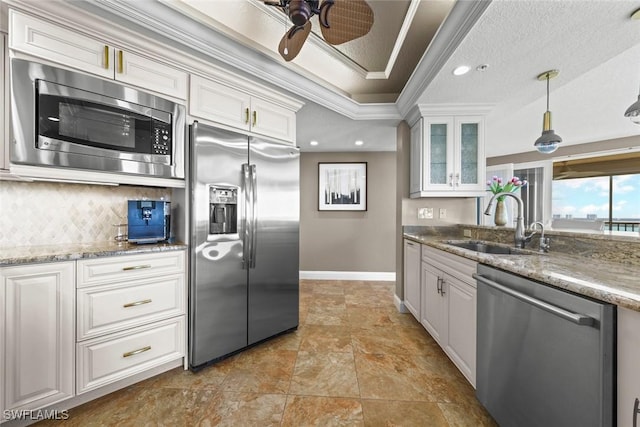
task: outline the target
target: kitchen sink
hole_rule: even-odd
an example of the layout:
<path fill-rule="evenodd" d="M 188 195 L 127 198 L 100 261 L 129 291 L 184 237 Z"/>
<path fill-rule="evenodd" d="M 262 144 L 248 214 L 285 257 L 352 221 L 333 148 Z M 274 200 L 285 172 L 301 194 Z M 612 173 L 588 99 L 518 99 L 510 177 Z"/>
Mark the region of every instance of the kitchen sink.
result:
<path fill-rule="evenodd" d="M 449 245 L 477 252 L 500 255 L 530 255 L 536 253 L 534 252 L 504 245 L 487 242 L 477 241 L 446 241 L 445 243 Z"/>

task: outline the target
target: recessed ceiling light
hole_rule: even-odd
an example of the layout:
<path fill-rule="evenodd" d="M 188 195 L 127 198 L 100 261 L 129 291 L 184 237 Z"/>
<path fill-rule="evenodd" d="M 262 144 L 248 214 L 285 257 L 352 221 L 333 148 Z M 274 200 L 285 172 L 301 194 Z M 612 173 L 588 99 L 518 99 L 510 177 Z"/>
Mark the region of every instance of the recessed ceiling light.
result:
<path fill-rule="evenodd" d="M 465 65 L 457 67 L 453 70 L 453 74 L 457 76 L 460 76 L 466 74 L 470 69 L 470 67 Z"/>
<path fill-rule="evenodd" d="M 364 144 L 365 143 L 361 140 L 357 140 L 356 142 L 355 140 L 355 145 L 360 146 Z"/>
<path fill-rule="evenodd" d="M 640 9 L 636 9 L 631 15 L 632 20 L 633 19 L 640 20 Z"/>
<path fill-rule="evenodd" d="M 318 141 L 312 140 L 314 141 L 310 141 L 310 145 L 315 146 L 319 145 L 318 144 Z"/>

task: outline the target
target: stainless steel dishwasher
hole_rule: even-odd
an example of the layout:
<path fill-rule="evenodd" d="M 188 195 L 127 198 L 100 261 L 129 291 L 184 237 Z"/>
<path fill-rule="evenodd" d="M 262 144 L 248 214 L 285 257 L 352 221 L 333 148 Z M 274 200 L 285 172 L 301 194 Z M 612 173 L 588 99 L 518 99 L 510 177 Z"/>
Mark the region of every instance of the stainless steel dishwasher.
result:
<path fill-rule="evenodd" d="M 480 264 L 475 275 L 477 282 L 477 383 L 476 394 L 479 400 L 502 427 L 553 426 L 613 426 L 615 421 L 615 306 L 580 296 L 500 270 Z"/>

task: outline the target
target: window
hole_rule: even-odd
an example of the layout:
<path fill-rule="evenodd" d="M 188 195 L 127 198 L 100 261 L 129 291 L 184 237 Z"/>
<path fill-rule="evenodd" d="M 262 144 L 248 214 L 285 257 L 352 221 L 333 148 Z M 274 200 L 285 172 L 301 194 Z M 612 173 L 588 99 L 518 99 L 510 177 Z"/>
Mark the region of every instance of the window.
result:
<path fill-rule="evenodd" d="M 636 174 L 614 175 L 554 180 L 552 186 L 552 228 L 567 228 L 640 232 L 640 173 Z"/>

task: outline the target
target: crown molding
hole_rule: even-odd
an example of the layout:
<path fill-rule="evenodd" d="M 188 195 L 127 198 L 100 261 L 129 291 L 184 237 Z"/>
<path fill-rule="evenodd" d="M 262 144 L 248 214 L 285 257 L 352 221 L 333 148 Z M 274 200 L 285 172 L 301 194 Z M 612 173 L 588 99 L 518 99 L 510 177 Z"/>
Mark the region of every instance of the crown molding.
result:
<path fill-rule="evenodd" d="M 133 50 L 141 51 L 140 43 L 153 45 L 154 49 L 163 48 L 168 52 L 167 62 L 184 67 L 184 65 L 171 58 L 171 54 L 190 60 L 189 64 L 202 64 L 204 60 L 209 68 L 214 68 L 226 73 L 234 73 L 247 78 L 264 82 L 266 87 L 272 86 L 287 91 L 290 97 L 306 99 L 354 120 L 402 120 L 416 103 L 420 96 L 489 5 L 492 0 L 466 1 L 456 2 L 395 103 L 359 103 L 336 89 L 298 73 L 274 61 L 272 57 L 235 42 L 219 32 L 189 18 L 158 0 L 101 0 L 73 2 L 60 9 L 60 1 L 10 0 L 1 0 L 26 10 L 40 10 L 53 15 L 56 20 L 75 24 L 79 30 L 86 33 L 94 23 L 87 19 L 87 13 L 114 24 L 110 29 L 105 25 L 91 29 L 93 33 L 104 34 L 121 44 L 131 46 Z"/>
<path fill-rule="evenodd" d="M 191 52 L 211 58 L 212 63 L 222 64 L 229 72 L 229 66 L 246 75 L 262 80 L 289 92 L 294 96 L 307 99 L 354 120 L 370 120 L 379 119 L 401 120 L 400 115 L 395 104 L 388 103 L 360 104 L 347 96 L 293 71 L 275 62 L 269 57 L 231 40 L 222 34 L 192 20 L 172 8 L 157 1 L 147 0 L 140 0 L 133 2 L 125 0 L 96 0 L 92 2 L 79 2 L 78 6 L 88 10 L 99 8 L 103 14 L 114 15 L 142 27 L 147 31 L 168 39 L 183 46 L 183 52 Z"/>

